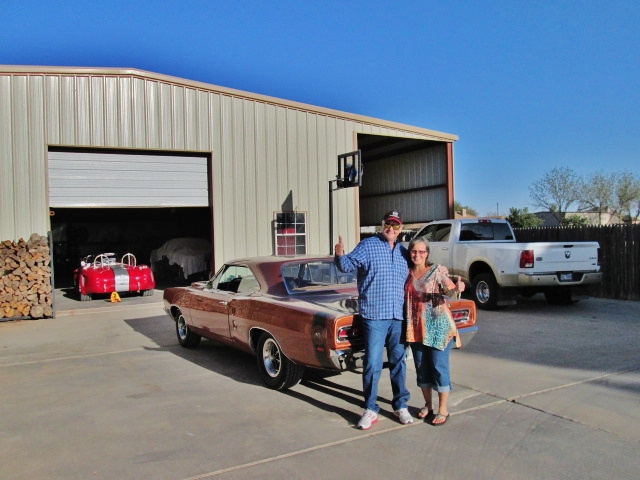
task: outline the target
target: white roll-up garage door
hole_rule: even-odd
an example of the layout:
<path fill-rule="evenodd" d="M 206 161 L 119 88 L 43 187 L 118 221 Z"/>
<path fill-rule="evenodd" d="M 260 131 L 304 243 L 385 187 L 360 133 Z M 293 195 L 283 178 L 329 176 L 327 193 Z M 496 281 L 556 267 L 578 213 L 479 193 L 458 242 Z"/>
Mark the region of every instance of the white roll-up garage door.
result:
<path fill-rule="evenodd" d="M 48 155 L 49 207 L 205 207 L 209 205 L 208 179 L 208 156 L 125 153 L 65 151 L 50 151 Z"/>

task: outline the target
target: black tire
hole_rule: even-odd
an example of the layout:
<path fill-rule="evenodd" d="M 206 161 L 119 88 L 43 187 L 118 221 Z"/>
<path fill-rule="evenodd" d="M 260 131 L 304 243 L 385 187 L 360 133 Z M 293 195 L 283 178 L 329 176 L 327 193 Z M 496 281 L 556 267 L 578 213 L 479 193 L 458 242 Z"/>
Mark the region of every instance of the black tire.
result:
<path fill-rule="evenodd" d="M 87 295 L 83 294 L 82 293 L 78 291 L 78 294 L 80 301 L 88 301 L 92 300 L 92 296 L 91 295 Z"/>
<path fill-rule="evenodd" d="M 152 296 L 154 294 L 154 290 L 152 289 L 148 290 L 143 290 L 142 292 L 142 296 L 146 297 L 148 296 Z"/>
<path fill-rule="evenodd" d="M 472 291 L 473 298 L 479 308 L 485 310 L 493 310 L 497 309 L 497 300 L 498 292 L 496 280 L 491 273 L 482 273 L 473 278 Z"/>
<path fill-rule="evenodd" d="M 544 292 L 545 297 L 548 303 L 554 305 L 569 305 L 574 303 L 572 297 L 572 293 L 571 289 L 567 288 L 559 288 L 555 289 L 549 289 Z"/>
<path fill-rule="evenodd" d="M 201 337 L 190 330 L 182 313 L 179 313 L 176 319 L 176 332 L 180 345 L 186 348 L 196 348 L 200 343 Z"/>
<path fill-rule="evenodd" d="M 299 383 L 303 375 L 304 367 L 291 362 L 283 353 L 279 345 L 273 337 L 268 332 L 263 332 L 259 338 L 256 352 L 258 368 L 264 383 L 268 388 L 281 391 L 285 390 Z"/>

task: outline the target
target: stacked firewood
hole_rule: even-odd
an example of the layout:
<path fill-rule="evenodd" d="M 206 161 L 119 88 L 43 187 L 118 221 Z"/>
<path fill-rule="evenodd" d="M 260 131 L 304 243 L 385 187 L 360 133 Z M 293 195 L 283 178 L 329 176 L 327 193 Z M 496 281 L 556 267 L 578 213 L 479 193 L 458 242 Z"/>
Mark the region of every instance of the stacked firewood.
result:
<path fill-rule="evenodd" d="M 34 318 L 51 317 L 53 313 L 53 295 L 51 277 L 51 257 L 47 238 L 34 233 L 27 242 L 22 238 L 16 242 L 8 240 L 0 243 L 0 318 L 8 319 L 13 318 Z"/>

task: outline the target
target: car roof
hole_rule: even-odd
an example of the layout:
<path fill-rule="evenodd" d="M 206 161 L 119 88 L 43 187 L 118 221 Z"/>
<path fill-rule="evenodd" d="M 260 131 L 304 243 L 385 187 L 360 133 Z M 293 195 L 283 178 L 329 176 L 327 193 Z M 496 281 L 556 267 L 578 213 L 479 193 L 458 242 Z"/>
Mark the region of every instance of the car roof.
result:
<path fill-rule="evenodd" d="M 303 261 L 332 261 L 334 257 L 330 255 L 302 255 L 280 256 L 275 255 L 271 256 L 259 256 L 236 259 L 225 262 L 225 265 L 244 265 L 251 268 L 261 284 L 261 290 L 266 291 L 271 294 L 280 295 L 286 295 L 288 294 L 282 278 L 281 269 L 282 265 L 290 262 Z"/>

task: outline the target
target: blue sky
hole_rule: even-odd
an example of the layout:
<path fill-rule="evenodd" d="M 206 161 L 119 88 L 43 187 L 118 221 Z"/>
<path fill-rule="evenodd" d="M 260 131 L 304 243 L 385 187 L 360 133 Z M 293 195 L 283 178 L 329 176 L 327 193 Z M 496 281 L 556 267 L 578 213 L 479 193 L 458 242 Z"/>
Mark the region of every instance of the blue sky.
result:
<path fill-rule="evenodd" d="M 640 170 L 640 2 L 636 0 L 584 1 L 487 0 L 483 1 L 320 1 L 90 0 L 1 0 L 0 5 L 0 64 L 117 67 L 136 68 L 394 121 L 459 135 L 455 148 L 455 198 L 484 214 L 508 212 L 509 207 L 539 209 L 530 204 L 529 185 L 555 167 L 569 167 L 581 174 Z"/>

